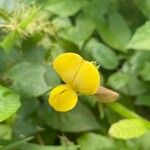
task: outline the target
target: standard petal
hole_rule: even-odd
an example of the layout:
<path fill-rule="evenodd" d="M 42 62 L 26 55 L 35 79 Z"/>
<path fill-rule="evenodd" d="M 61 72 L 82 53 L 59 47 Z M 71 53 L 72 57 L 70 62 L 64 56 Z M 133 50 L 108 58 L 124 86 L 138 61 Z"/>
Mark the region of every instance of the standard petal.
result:
<path fill-rule="evenodd" d="M 56 57 L 56 58 L 53 63 L 53 66 L 55 70 L 60 76 L 65 83 L 69 84 L 73 80 L 77 73 L 80 69 L 80 66 L 81 68 L 83 61 L 84 63 L 84 59 L 81 57 L 80 56 L 80 55 L 73 53 L 66 53 L 62 54 Z"/>

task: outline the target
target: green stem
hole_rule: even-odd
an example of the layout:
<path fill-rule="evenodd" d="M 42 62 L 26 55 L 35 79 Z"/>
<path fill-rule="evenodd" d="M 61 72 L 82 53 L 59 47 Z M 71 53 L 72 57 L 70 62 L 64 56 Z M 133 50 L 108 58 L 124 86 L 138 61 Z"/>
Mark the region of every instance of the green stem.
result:
<path fill-rule="evenodd" d="M 123 117 L 130 119 L 135 119 L 133 118 L 140 119 L 145 123 L 143 124 L 147 125 L 145 126 L 150 129 L 150 122 L 134 112 L 130 110 L 121 104 L 120 104 L 116 102 L 108 104 L 107 105 L 108 107 Z"/>

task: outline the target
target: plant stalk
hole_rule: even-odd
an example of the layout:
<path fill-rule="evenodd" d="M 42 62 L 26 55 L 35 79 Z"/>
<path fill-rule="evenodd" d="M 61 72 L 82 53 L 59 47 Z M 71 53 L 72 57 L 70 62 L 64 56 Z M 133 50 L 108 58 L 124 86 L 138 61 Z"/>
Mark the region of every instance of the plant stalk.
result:
<path fill-rule="evenodd" d="M 138 119 L 142 120 L 145 125 L 149 130 L 150 128 L 150 121 L 147 120 L 142 117 L 136 113 L 130 110 L 121 104 L 120 104 L 116 102 L 108 104 L 107 105 L 108 107 L 115 112 L 119 114 L 119 115 L 128 119 Z"/>

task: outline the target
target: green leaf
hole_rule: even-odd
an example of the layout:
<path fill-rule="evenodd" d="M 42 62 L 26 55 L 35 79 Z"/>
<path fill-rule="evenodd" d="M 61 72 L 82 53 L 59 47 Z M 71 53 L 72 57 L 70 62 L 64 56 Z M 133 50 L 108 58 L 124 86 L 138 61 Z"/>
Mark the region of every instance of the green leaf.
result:
<path fill-rule="evenodd" d="M 123 66 L 122 69 L 124 72 L 128 72 L 129 74 L 129 72 L 134 74 L 138 74 L 140 71 L 141 69 L 142 71 L 143 67 L 145 64 L 146 63 L 150 62 L 150 51 L 135 51 L 131 58 L 126 61 Z"/>
<path fill-rule="evenodd" d="M 149 106 L 150 108 L 150 92 L 145 92 L 147 93 L 144 93 L 140 95 L 136 98 L 135 104 L 143 106 Z"/>
<path fill-rule="evenodd" d="M 113 74 L 108 78 L 108 85 L 109 85 L 113 88 L 123 93 L 123 94 L 130 95 L 137 95 L 143 92 L 145 92 L 147 87 L 146 84 L 145 84 L 138 79 L 135 74 L 127 73 L 119 72 L 117 72 Z"/>
<path fill-rule="evenodd" d="M 16 116 L 14 123 L 13 121 L 13 136 L 17 137 L 19 138 L 20 136 L 18 135 L 21 135 L 25 137 L 26 137 L 30 136 L 34 134 L 38 131 L 38 127 L 37 129 L 38 124 L 36 118 L 36 112 L 38 111 L 39 107 L 39 102 L 38 100 L 34 98 L 30 99 L 28 98 L 24 98 L 26 99 L 22 99 L 22 105 L 20 110 L 17 114 L 17 118 Z M 31 106 L 33 107 L 30 107 Z M 34 117 L 31 117 L 32 116 Z"/>
<path fill-rule="evenodd" d="M 107 21 L 101 21 L 97 23 L 97 30 L 100 36 L 103 40 L 106 43 L 111 47 L 118 50 L 125 52 L 126 51 L 126 47 L 129 41 L 131 36 L 131 32 L 126 22 L 122 16 L 117 12 L 115 11 L 111 11 L 113 12 L 109 12 L 108 15 Z"/>
<path fill-rule="evenodd" d="M 145 17 L 150 18 L 150 1 L 148 0 L 135 0 L 135 3 L 139 9 L 145 16 Z"/>
<path fill-rule="evenodd" d="M 81 150 L 109 150 L 107 149 L 111 150 L 115 150 L 116 147 L 115 144 L 112 139 L 109 138 L 105 136 L 100 135 L 100 134 L 91 133 L 87 133 L 85 134 L 84 134 L 80 137 L 78 138 L 78 142 L 81 148 Z"/>
<path fill-rule="evenodd" d="M 0 85 L 0 122 L 1 122 L 5 120 L 15 113 L 16 113 L 16 112 L 19 108 L 21 105 L 20 100 L 19 102 L 20 96 L 9 89 L 4 87 Z"/>
<path fill-rule="evenodd" d="M 0 46 L 6 51 L 4 52 L 10 52 L 12 49 L 14 44 L 19 37 L 20 36 L 18 32 L 15 30 L 13 31 L 12 31 L 7 35 L 5 36 L 7 37 L 4 37 L 3 41 L 0 42 Z"/>
<path fill-rule="evenodd" d="M 23 55 L 22 54 L 18 52 L 18 49 L 14 49 L 9 53 L 7 53 L 0 48 L 0 71 L 3 75 L 5 71 L 9 69 L 7 68 L 11 68 L 9 67 L 19 62 L 23 59 Z"/>
<path fill-rule="evenodd" d="M 37 45 L 40 41 L 41 43 L 42 35 L 37 33 L 37 34 L 34 35 L 30 37 L 23 40 L 22 41 L 22 51 L 24 52 L 22 52 L 25 59 L 30 62 L 39 63 L 43 63 L 43 61 L 45 58 L 46 53 L 47 49 L 45 48 L 40 48 L 42 47 Z M 43 45 L 47 46 L 46 44 L 49 44 L 47 43 L 45 44 Z"/>
<path fill-rule="evenodd" d="M 117 138 L 122 139 L 126 139 L 135 138 L 140 136 L 147 132 L 148 132 L 148 130 L 144 125 L 143 121 L 139 119 L 126 119 L 122 120 L 116 123 L 112 124 L 109 130 L 109 134 L 114 137 Z"/>
<path fill-rule="evenodd" d="M 118 65 L 118 60 L 117 56 L 110 48 L 106 46 L 94 39 L 91 39 L 86 45 L 84 49 L 86 50 L 84 51 L 91 51 L 91 55 L 93 56 L 93 59 L 97 61 L 100 65 L 101 66 L 104 68 L 109 69 L 113 69 L 117 67 Z"/>
<path fill-rule="evenodd" d="M 70 27 L 71 27 L 71 22 L 69 18 L 65 17 L 57 17 L 55 18 L 54 18 L 52 22 L 53 22 L 53 24 L 58 32 L 60 30 L 62 29 L 66 29 Z"/>
<path fill-rule="evenodd" d="M 36 63 L 23 62 L 14 66 L 7 72 L 6 76 L 13 80 L 14 80 L 12 87 L 14 89 L 18 92 L 24 96 L 32 97 L 36 97 L 41 95 L 49 91 L 52 87 L 57 85 L 60 81 L 58 77 L 51 67 L 49 66 L 44 65 Z"/>
<path fill-rule="evenodd" d="M 120 72 L 116 73 L 115 73 L 110 76 L 108 80 L 108 84 L 115 89 L 119 90 L 121 88 L 125 86 L 126 86 L 127 82 L 128 84 L 129 79 L 128 75 Z"/>
<path fill-rule="evenodd" d="M 40 115 L 43 120 L 49 125 L 55 129 L 57 129 L 64 132 L 78 132 L 92 130 L 99 130 L 101 126 L 100 126 L 98 122 L 88 107 L 84 104 L 80 102 L 78 102 L 78 105 L 72 110 L 68 112 L 63 113 L 61 112 L 57 112 L 52 109 L 48 104 L 41 107 L 41 110 Z"/>
<path fill-rule="evenodd" d="M 85 41 L 90 37 L 93 32 L 95 28 L 95 25 L 94 25 L 92 20 L 91 20 L 87 17 L 83 15 L 82 15 L 78 16 L 78 17 L 76 21 L 76 26 L 73 26 L 65 30 L 60 33 L 60 36 L 66 40 L 73 42 L 75 44 L 81 49 Z"/>
<path fill-rule="evenodd" d="M 82 5 L 82 1 L 80 0 L 60 0 L 62 1 L 58 0 L 49 0 L 45 2 L 44 1 L 43 5 L 45 9 L 49 11 L 62 17 L 64 17 L 71 16 L 75 14 L 80 10 Z"/>
<path fill-rule="evenodd" d="M 73 145 L 69 146 L 52 146 L 44 145 L 32 144 L 29 143 L 22 145 L 18 147 L 18 150 L 28 150 L 26 149 L 31 150 L 77 150 L 78 146 Z"/>
<path fill-rule="evenodd" d="M 100 19 L 104 18 L 102 17 L 108 13 L 110 2 L 107 0 L 90 0 L 92 1 L 87 1 L 83 7 L 83 11 L 85 15 L 93 20 L 93 22 L 97 23 L 98 22 L 102 20 Z"/>
<path fill-rule="evenodd" d="M 145 24 L 138 28 L 136 32 L 134 34 L 132 38 L 127 47 L 128 49 L 143 50 L 150 50 L 150 29 L 149 31 L 150 27 L 150 21 L 147 21 Z"/>
<path fill-rule="evenodd" d="M 1 124 L 0 127 L 0 138 L 8 140 L 11 138 L 12 130 L 11 132 L 11 127 L 10 126 L 5 124 Z"/>
<path fill-rule="evenodd" d="M 150 62 L 149 62 L 145 63 L 145 64 L 143 68 L 140 72 L 141 77 L 145 80 L 148 81 L 150 81 Z"/>

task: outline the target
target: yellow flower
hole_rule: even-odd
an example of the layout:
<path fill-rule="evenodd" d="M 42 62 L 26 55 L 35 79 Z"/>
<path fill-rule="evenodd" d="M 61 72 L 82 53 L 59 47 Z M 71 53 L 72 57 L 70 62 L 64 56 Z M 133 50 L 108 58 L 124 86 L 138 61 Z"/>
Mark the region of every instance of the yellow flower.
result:
<path fill-rule="evenodd" d="M 98 88 L 100 85 L 100 76 L 96 66 L 92 63 L 83 59 L 82 57 L 77 54 L 73 53 L 65 53 L 63 54 L 62 54 L 57 57 L 56 58 L 53 63 L 53 66 L 55 70 L 60 76 L 62 79 L 67 85 L 62 85 L 57 87 L 52 90 L 49 98 L 49 102 L 52 107 L 54 107 L 55 110 L 60 111 L 66 111 L 71 109 L 75 106 L 77 99 L 77 95 L 76 98 L 75 98 L 76 92 L 74 91 L 76 91 L 82 94 L 91 95 L 95 94 L 97 92 Z M 64 88 L 67 89 L 64 93 L 67 93 L 65 94 L 60 94 L 63 90 Z"/>

